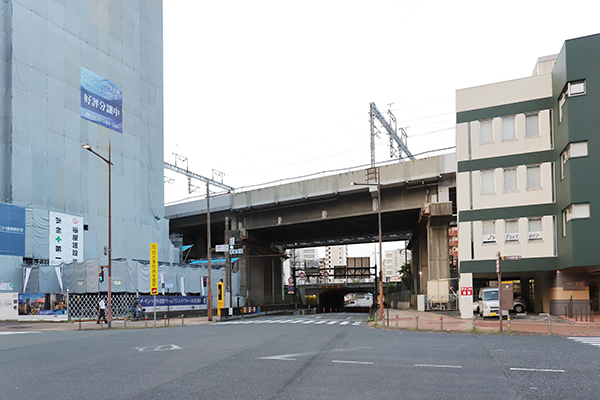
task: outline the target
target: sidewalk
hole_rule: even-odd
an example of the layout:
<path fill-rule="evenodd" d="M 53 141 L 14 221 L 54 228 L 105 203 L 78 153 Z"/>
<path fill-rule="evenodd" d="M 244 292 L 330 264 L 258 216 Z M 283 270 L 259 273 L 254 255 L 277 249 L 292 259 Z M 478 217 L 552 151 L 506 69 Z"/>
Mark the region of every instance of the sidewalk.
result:
<path fill-rule="evenodd" d="M 384 320 L 379 320 L 368 323 L 372 326 L 387 329 L 413 330 L 426 331 L 440 331 L 470 333 L 500 333 L 500 323 L 498 318 L 492 318 L 469 320 L 462 320 L 457 312 L 452 313 L 431 311 L 425 312 L 410 310 L 395 310 L 389 309 L 389 325 L 386 311 Z M 569 320 L 562 317 L 550 316 L 550 334 L 568 336 L 600 336 L 600 315 L 595 315 L 595 322 L 590 322 Z M 514 334 L 549 334 L 548 316 L 544 315 L 510 315 L 510 331 Z M 509 330 L 508 321 L 504 318 L 502 331 L 506 335 Z"/>
<path fill-rule="evenodd" d="M 34 322 L 26 321 L 0 321 L 0 332 L 49 331 L 53 331 L 104 330 L 109 329 L 105 323 L 97 324 L 95 320 L 84 320 L 80 322 L 78 321 L 55 321 L 44 322 L 38 321 Z M 153 319 L 135 321 L 113 320 L 111 324 L 111 329 L 143 329 L 185 326 L 197 325 L 210 323 L 207 317 L 191 317 L 182 319 L 180 318 L 172 318 L 168 320 L 160 319 L 156 319 L 156 326 Z M 215 315 L 212 321 L 218 321 L 219 317 Z"/>

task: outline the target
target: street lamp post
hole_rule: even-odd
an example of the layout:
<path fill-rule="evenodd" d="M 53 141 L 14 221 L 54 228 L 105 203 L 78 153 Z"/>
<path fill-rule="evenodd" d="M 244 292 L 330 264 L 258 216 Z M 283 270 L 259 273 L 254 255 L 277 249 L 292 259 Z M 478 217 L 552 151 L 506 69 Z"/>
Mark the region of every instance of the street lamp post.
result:
<path fill-rule="evenodd" d="M 95 155 L 107 163 L 108 167 L 108 252 L 108 264 L 107 268 L 108 272 L 108 284 L 107 307 L 107 312 L 108 328 L 111 329 L 112 315 L 111 301 L 112 295 L 111 287 L 112 279 L 112 265 L 111 260 L 112 256 L 111 235 L 111 186 L 111 168 L 112 164 L 111 159 L 111 143 L 109 139 L 108 150 L 108 159 L 99 154 L 92 149 L 91 145 L 87 144 L 82 145 L 82 147 Z"/>
<path fill-rule="evenodd" d="M 377 188 L 378 210 L 378 220 L 379 242 L 379 271 L 380 269 L 379 278 L 379 311 L 380 319 L 384 319 L 384 314 L 383 287 L 383 269 L 382 246 L 382 233 L 381 210 L 381 189 L 379 171 L 377 168 L 376 172 L 377 178 L 377 183 L 361 183 L 351 182 L 350 185 L 357 186 L 374 186 Z"/>
<path fill-rule="evenodd" d="M 210 201 L 209 183 L 206 184 L 207 190 L 206 195 L 207 217 L 207 287 L 208 285 L 207 313 L 208 321 L 212 321 L 212 301 L 211 278 L 211 237 L 210 214 L 210 206 L 209 199 Z"/>

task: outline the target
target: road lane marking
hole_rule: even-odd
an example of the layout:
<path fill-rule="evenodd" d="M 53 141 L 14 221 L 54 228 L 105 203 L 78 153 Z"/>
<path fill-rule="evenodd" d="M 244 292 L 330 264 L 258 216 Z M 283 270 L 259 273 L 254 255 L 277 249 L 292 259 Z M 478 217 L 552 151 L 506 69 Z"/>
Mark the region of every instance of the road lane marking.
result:
<path fill-rule="evenodd" d="M 511 371 L 524 371 L 543 372 L 549 372 L 564 373 L 565 371 L 566 370 L 558 369 L 547 369 L 529 368 L 510 368 Z"/>
<path fill-rule="evenodd" d="M 371 365 L 375 364 L 372 362 L 354 361 L 335 360 L 332 360 L 333 363 L 339 363 L 354 364 Z"/>
<path fill-rule="evenodd" d="M 263 357 L 258 357 L 258 359 L 274 360 L 295 361 L 296 357 L 305 356 L 313 354 L 314 353 L 295 353 L 291 354 L 286 354 L 273 356 Z"/>
<path fill-rule="evenodd" d="M 321 320 L 323 321 L 319 321 L 315 323 L 315 325 L 327 323 L 326 322 L 325 320 Z"/>
<path fill-rule="evenodd" d="M 339 324 L 341 325 L 346 325 L 351 321 L 344 321 Z"/>
<path fill-rule="evenodd" d="M 600 346 L 600 337 L 569 337 L 567 338 L 581 343 L 588 344 L 595 346 Z"/>
<path fill-rule="evenodd" d="M 361 325 L 361 322 L 355 322 L 354 321 L 353 326 L 356 326 Z"/>
<path fill-rule="evenodd" d="M 26 334 L 30 334 L 41 333 L 41 331 L 10 331 L 6 332 L 0 332 L 0 335 L 11 335 Z"/>
<path fill-rule="evenodd" d="M 303 324 L 310 324 L 314 322 L 315 321 L 309 321 L 311 320 L 303 322 Z"/>
<path fill-rule="evenodd" d="M 173 344 L 168 344 L 170 345 L 149 346 L 143 347 L 133 347 L 139 352 L 162 351 L 175 350 L 181 350 L 182 348 L 178 346 Z"/>
<path fill-rule="evenodd" d="M 327 323 L 329 325 L 335 324 L 338 322 L 336 321 L 332 321 Z"/>
<path fill-rule="evenodd" d="M 416 367 L 425 367 L 444 368 L 462 368 L 462 366 L 450 365 L 441 365 L 423 364 L 415 364 Z"/>

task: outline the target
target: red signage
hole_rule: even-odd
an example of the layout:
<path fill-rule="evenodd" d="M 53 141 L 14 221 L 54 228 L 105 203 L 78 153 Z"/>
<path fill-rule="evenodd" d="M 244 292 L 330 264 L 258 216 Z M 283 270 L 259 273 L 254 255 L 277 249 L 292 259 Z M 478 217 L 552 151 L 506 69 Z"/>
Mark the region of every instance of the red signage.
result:
<path fill-rule="evenodd" d="M 461 287 L 461 296 L 472 296 L 473 294 L 473 288 L 471 287 Z"/>

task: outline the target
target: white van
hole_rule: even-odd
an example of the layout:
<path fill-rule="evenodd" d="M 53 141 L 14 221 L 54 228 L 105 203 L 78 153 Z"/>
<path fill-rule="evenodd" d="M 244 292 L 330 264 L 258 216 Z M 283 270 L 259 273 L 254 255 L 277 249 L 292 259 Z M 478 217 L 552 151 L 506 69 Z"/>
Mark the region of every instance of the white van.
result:
<path fill-rule="evenodd" d="M 498 316 L 499 308 L 499 301 L 498 288 L 482 288 L 479 292 L 478 300 L 474 308 L 474 313 L 476 313 L 483 317 L 491 317 Z M 520 297 L 513 298 L 513 310 L 518 313 L 524 312 L 526 308 L 525 304 Z M 503 310 L 503 316 L 508 315 L 508 310 Z"/>

